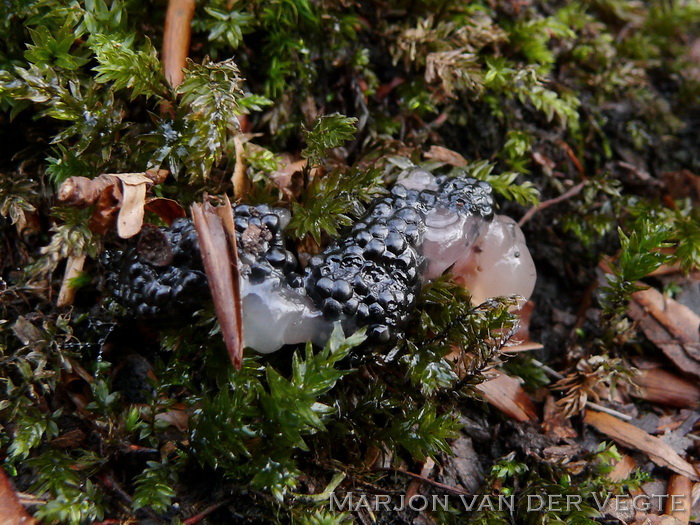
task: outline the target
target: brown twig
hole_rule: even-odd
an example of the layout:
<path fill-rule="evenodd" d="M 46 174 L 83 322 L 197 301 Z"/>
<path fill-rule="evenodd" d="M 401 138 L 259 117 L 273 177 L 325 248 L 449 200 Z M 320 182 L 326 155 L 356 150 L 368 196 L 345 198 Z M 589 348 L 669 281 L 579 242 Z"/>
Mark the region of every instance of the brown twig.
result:
<path fill-rule="evenodd" d="M 165 77 L 173 88 L 180 85 L 184 78 L 183 70 L 186 64 L 190 44 L 191 32 L 191 25 L 195 8 L 195 0 L 169 0 L 165 23 L 162 52 L 162 59 Z"/>
<path fill-rule="evenodd" d="M 374 470 L 380 471 L 400 473 L 413 478 L 418 479 L 452 494 L 459 495 L 470 495 L 472 494 L 463 489 L 444 484 L 412 472 L 399 468 L 380 467 Z"/>
<path fill-rule="evenodd" d="M 559 196 L 542 202 L 537 205 L 530 208 L 526 214 L 521 219 L 518 223 L 520 227 L 529 220 L 538 212 L 550 206 L 557 204 L 570 198 L 578 194 L 584 188 L 585 181 L 578 184 Z"/>
<path fill-rule="evenodd" d="M 206 508 L 201 512 L 184 520 L 183 523 L 185 525 L 195 525 L 214 512 L 220 508 L 228 504 L 232 501 L 232 497 L 219 503 L 214 504 Z"/>

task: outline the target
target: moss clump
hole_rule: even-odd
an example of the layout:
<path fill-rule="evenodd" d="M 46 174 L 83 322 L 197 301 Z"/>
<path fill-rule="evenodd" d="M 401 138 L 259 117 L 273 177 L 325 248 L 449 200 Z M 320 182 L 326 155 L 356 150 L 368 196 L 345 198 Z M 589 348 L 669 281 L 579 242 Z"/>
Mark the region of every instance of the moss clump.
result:
<path fill-rule="evenodd" d="M 168 169 L 171 176 L 153 191 L 186 207 L 207 194 L 232 193 L 231 175 L 241 171 L 249 182 L 244 201 L 285 206 L 294 212 L 290 232 L 300 252 L 319 252 L 405 169 L 418 164 L 442 173 L 464 170 L 493 184 L 504 212 L 522 217 L 525 208 L 575 189 L 567 199 L 539 211 L 524 226 L 541 275 L 535 297 L 538 307 L 530 325 L 533 338 L 543 340 L 553 368 L 564 371 L 581 359 L 605 354 L 625 362 L 629 348 L 618 332 L 636 282 L 667 261 L 697 268 L 700 250 L 697 196 L 668 181 L 699 172 L 700 81 L 689 43 L 700 27 L 700 6 L 688 0 L 646 4 L 605 0 L 591 2 L 419 1 L 392 3 L 300 0 L 208 1 L 196 5 L 190 57 L 181 86 L 170 88 L 160 68 L 165 8 L 126 0 L 8 0 L 0 8 L 0 228 L 0 458 L 19 490 L 40 498 L 29 510 L 46 523 L 80 523 L 106 519 L 183 520 L 209 507 L 212 523 L 241 519 L 341 523 L 348 515 L 330 512 L 324 497 L 307 498 L 342 480 L 344 489 L 405 490 L 405 481 L 375 467 L 382 454 L 387 467 L 412 467 L 430 457 L 446 463 L 466 413 L 480 421 L 484 433 L 505 419 L 475 399 L 475 387 L 497 365 L 516 323 L 508 297 L 472 308 L 465 291 L 442 279 L 424 289 L 411 330 L 392 348 L 360 346 L 364 336 L 334 337 L 325 349 L 297 348 L 264 358 L 248 353 L 239 374 L 229 365 L 210 306 L 204 304 L 189 326 L 157 330 L 131 321 L 100 292 L 99 251 L 121 245 L 114 233 L 97 234 L 88 227 L 91 211 L 56 206 L 56 186 L 69 177 Z M 511 458 L 503 436 L 493 436 L 478 460 L 494 471 L 483 491 L 523 487 L 570 492 L 601 486 L 604 472 L 573 473 L 517 449 Z M 602 313 L 600 325 L 583 324 L 573 338 L 562 341 L 545 322 L 553 307 L 575 313 L 602 257 L 613 257 L 608 283 L 593 300 Z M 54 305 L 66 259 L 88 256 L 74 306 L 60 309 Z M 532 362 L 519 358 L 509 367 L 539 385 L 544 382 Z M 474 515 L 475 522 L 503 522 L 507 517 Z M 546 519 L 590 521 L 588 513 Z M 284 170 L 301 158 L 308 162 L 293 173 Z M 459 355 L 461 377 L 447 356 Z"/>

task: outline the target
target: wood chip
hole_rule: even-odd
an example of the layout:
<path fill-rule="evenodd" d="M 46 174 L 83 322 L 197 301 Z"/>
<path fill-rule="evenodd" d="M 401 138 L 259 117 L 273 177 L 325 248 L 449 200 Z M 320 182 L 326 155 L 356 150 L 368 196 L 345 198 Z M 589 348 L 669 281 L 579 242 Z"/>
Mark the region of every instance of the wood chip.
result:
<path fill-rule="evenodd" d="M 21 504 L 9 480 L 2 469 L 0 469 L 0 525 L 34 525 L 37 521 L 29 515 Z"/>
<path fill-rule="evenodd" d="M 698 330 L 700 323 L 700 317 L 687 307 L 665 296 L 655 289 L 650 288 L 633 294 L 628 310 L 630 317 L 637 321 L 648 339 L 659 347 L 662 351 L 682 372 L 691 374 L 700 379 L 700 334 Z"/>
<path fill-rule="evenodd" d="M 682 523 L 687 525 L 689 523 L 692 504 L 692 493 L 693 485 L 690 479 L 681 475 L 675 474 L 670 477 L 668 484 L 667 491 L 669 497 L 666 501 L 665 514 L 674 517 Z"/>
<path fill-rule="evenodd" d="M 194 224 L 197 233 L 203 261 L 217 316 L 228 352 L 235 368 L 240 370 L 242 363 L 242 325 L 240 321 L 240 302 L 236 303 L 236 297 L 235 290 L 238 285 L 234 283 L 234 266 L 227 240 L 227 235 L 223 220 L 209 203 L 195 204 L 191 207 Z"/>
<path fill-rule="evenodd" d="M 697 406 L 700 401 L 700 387 L 694 383 L 687 380 L 662 368 L 641 369 L 632 381 L 638 388 L 630 388 L 630 393 L 634 396 L 653 403 L 680 408 L 688 408 Z"/>
<path fill-rule="evenodd" d="M 496 374 L 495 378 L 480 384 L 475 387 L 483 396 L 485 400 L 500 410 L 507 415 L 518 421 L 533 421 L 537 420 L 537 415 L 535 407 L 530 397 L 522 388 L 518 380 L 507 375 L 497 371 L 492 371 Z"/>
<path fill-rule="evenodd" d="M 607 474 L 607 477 L 611 482 L 616 483 L 620 482 L 628 478 L 637 465 L 636 461 L 630 456 L 623 453 L 621 458 L 615 465 L 612 471 Z"/>
<path fill-rule="evenodd" d="M 609 414 L 588 410 L 584 418 L 585 422 L 623 446 L 638 450 L 644 453 L 655 463 L 660 466 L 666 467 L 693 480 L 700 480 L 698 473 L 692 465 L 677 454 L 670 445 L 633 425 L 622 421 Z"/>

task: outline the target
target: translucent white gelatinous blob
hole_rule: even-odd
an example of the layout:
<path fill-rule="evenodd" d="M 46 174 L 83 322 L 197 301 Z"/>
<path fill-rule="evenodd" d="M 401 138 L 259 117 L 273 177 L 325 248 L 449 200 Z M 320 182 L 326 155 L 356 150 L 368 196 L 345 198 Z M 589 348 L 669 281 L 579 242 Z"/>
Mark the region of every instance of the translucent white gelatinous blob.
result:
<path fill-rule="evenodd" d="M 492 222 L 483 225 L 477 240 L 455 265 L 453 270 L 456 280 L 464 285 L 471 292 L 473 303 L 478 304 L 491 297 L 517 294 L 529 299 L 535 285 L 536 272 L 534 263 L 525 242 L 524 235 L 515 221 L 509 217 L 497 215 Z"/>
<path fill-rule="evenodd" d="M 425 229 L 422 247 L 422 252 L 427 262 L 427 267 L 423 275 L 425 280 L 431 280 L 442 274 L 464 256 L 465 252 L 469 251 L 472 244 L 476 241 L 480 227 L 485 221 L 479 216 L 459 214 L 444 208 L 438 208 L 426 214 L 425 221 Z"/>
<path fill-rule="evenodd" d="M 439 186 L 434 175 L 428 171 L 420 168 L 416 168 L 409 171 L 405 171 L 400 174 L 396 182 L 409 189 L 415 189 L 420 191 L 425 190 L 437 190 Z"/>
<path fill-rule="evenodd" d="M 243 326 L 243 344 L 261 353 L 274 352 L 286 344 L 303 343 L 310 340 L 322 345 L 328 338 L 332 330 L 332 323 L 324 319 L 322 314 L 315 306 L 310 298 L 280 284 L 279 279 L 270 279 L 258 284 L 252 284 L 246 279 L 241 279 L 241 291 Z"/>

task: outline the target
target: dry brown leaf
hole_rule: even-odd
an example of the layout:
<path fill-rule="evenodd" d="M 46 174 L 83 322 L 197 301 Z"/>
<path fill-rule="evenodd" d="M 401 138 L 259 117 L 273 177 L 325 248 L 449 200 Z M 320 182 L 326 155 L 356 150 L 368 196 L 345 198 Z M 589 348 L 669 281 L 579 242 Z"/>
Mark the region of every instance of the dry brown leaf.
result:
<path fill-rule="evenodd" d="M 628 310 L 630 317 L 637 321 L 649 340 L 658 346 L 662 351 L 682 372 L 692 374 L 700 379 L 700 335 L 698 331 L 700 324 L 700 317 L 687 307 L 665 296 L 655 289 L 649 288 L 633 294 Z"/>
<path fill-rule="evenodd" d="M 186 213 L 183 207 L 175 201 L 171 199 L 157 197 L 146 200 L 145 209 L 155 214 L 167 224 L 170 225 L 177 219 L 186 217 Z"/>
<path fill-rule="evenodd" d="M 467 160 L 460 154 L 454 151 L 444 147 L 433 145 L 424 155 L 426 158 L 441 162 L 458 167 L 465 167 L 467 164 Z"/>
<path fill-rule="evenodd" d="M 9 480 L 2 469 L 0 469 L 0 525 L 31 525 L 37 523 L 35 519 L 29 515 L 21 504 Z"/>
<path fill-rule="evenodd" d="M 480 384 L 475 387 L 483 396 L 485 400 L 500 410 L 507 415 L 518 421 L 532 421 L 537 420 L 537 414 L 533 403 L 529 396 L 522 388 L 518 380 L 507 375 L 497 371 L 493 371 L 497 376 L 493 379 Z"/>
<path fill-rule="evenodd" d="M 73 429 L 62 434 L 51 440 L 48 444 L 52 447 L 59 448 L 67 448 L 74 449 L 79 447 L 84 442 L 86 435 L 81 429 Z"/>
<path fill-rule="evenodd" d="M 700 402 L 700 387 L 693 383 L 661 368 L 642 369 L 634 378 L 634 382 L 639 388 L 630 388 L 630 394 L 650 402 L 680 408 L 687 408 L 695 406 Z"/>
<path fill-rule="evenodd" d="M 143 210 L 146 190 L 155 184 L 163 182 L 168 174 L 168 170 L 150 170 L 143 173 L 111 174 L 103 174 L 91 180 L 85 177 L 70 177 L 59 187 L 58 200 L 62 204 L 83 208 L 96 205 L 88 224 L 93 232 L 102 234 L 109 230 L 117 219 L 120 237 L 127 238 L 138 233 L 143 220 Z"/>
<path fill-rule="evenodd" d="M 669 497 L 666 502 L 665 513 L 677 519 L 682 523 L 687 525 L 689 523 L 692 504 L 692 491 L 693 485 L 690 479 L 682 475 L 674 474 L 669 479 L 667 490 Z"/>
<path fill-rule="evenodd" d="M 143 174 L 135 173 L 119 174 L 115 175 L 122 183 L 122 191 L 123 197 L 117 221 L 117 227 L 118 235 L 122 238 L 130 238 L 137 234 L 142 228 L 145 209 L 147 185 L 152 181 Z"/>
<path fill-rule="evenodd" d="M 98 234 L 104 234 L 112 229 L 117 220 L 121 204 L 123 199 L 122 186 L 115 177 L 115 183 L 104 188 L 98 198 L 88 223 L 90 230 Z"/>
<path fill-rule="evenodd" d="M 155 420 L 172 426 L 180 431 L 186 431 L 189 427 L 189 416 L 185 410 L 173 408 L 172 409 L 159 413 L 155 415 Z"/>
<path fill-rule="evenodd" d="M 596 411 L 588 410 L 585 416 L 584 421 L 623 446 L 641 451 L 647 455 L 652 461 L 658 465 L 666 467 L 693 480 L 700 480 L 700 476 L 692 465 L 677 454 L 670 445 L 633 425 L 622 421 L 608 414 Z"/>
<path fill-rule="evenodd" d="M 238 251 L 234 219 L 234 212 L 228 196 L 225 196 L 224 205 L 215 210 L 221 219 L 227 236 L 229 253 L 233 278 L 232 282 L 233 286 L 233 311 L 235 318 L 235 323 L 238 328 L 237 333 L 239 338 L 238 345 L 239 350 L 237 355 L 231 355 L 231 358 L 234 363 L 241 361 L 243 348 L 242 337 L 243 332 L 242 305 L 240 287 L 240 281 Z"/>
<path fill-rule="evenodd" d="M 239 322 L 240 316 L 240 303 L 236 303 L 234 276 L 233 268 L 234 264 L 228 244 L 224 222 L 213 207 L 206 201 L 202 204 L 194 204 L 191 209 L 194 223 L 198 237 L 203 261 L 217 316 L 228 352 L 236 369 L 240 369 L 242 362 L 242 326 Z"/>

